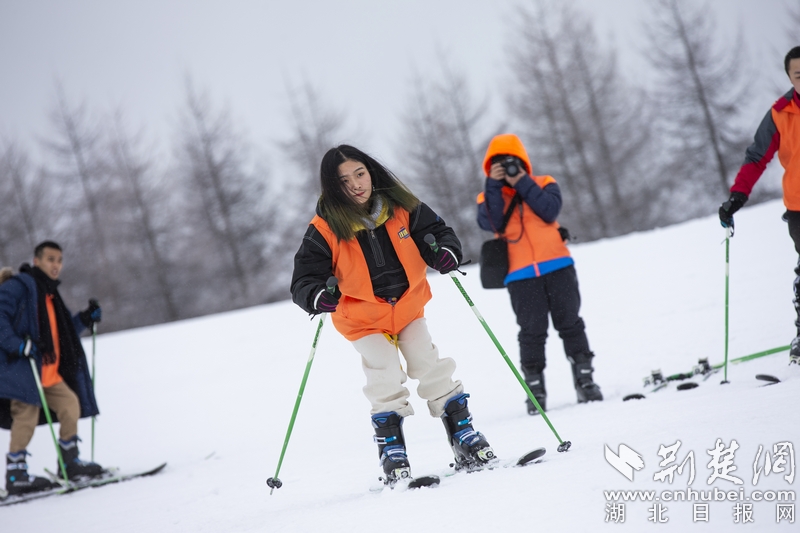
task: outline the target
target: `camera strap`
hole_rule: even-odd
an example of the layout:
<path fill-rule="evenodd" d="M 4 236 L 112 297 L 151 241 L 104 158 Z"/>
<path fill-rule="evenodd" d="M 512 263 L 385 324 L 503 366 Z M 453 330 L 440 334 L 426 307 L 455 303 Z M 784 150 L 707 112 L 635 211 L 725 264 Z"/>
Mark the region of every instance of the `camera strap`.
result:
<path fill-rule="evenodd" d="M 521 202 L 521 195 L 516 192 L 504 216 L 501 226 L 497 229 L 497 233 L 503 234 L 516 206 Z"/>

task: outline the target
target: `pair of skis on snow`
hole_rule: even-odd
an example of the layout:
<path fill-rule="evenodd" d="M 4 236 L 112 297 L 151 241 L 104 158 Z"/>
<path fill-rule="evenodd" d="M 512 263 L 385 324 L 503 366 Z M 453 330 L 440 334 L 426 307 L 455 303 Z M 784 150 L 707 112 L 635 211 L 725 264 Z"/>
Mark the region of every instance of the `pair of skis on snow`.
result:
<path fill-rule="evenodd" d="M 537 462 L 546 452 L 546 448 L 537 448 L 523 455 L 516 460 L 503 462 L 504 461 L 497 460 L 479 468 L 472 470 L 459 470 L 453 469 L 442 475 L 446 478 L 462 471 L 475 472 L 500 468 L 521 467 Z M 393 485 L 389 485 L 382 483 L 371 488 L 371 492 L 380 492 L 387 487 L 394 489 L 408 490 L 429 487 L 435 487 L 439 485 L 441 481 L 440 475 L 428 475 L 427 476 L 413 477 L 400 480 Z"/>
<path fill-rule="evenodd" d="M 721 371 L 725 363 L 719 363 L 712 366 L 707 359 L 700 359 L 698 363 L 690 372 L 673 374 L 665 377 L 660 370 L 653 370 L 650 376 L 644 378 L 644 384 L 645 392 L 651 393 L 666 389 L 673 382 L 681 382 L 675 389 L 680 390 L 687 390 L 695 388 L 702 382 L 706 381 L 713 375 Z M 728 360 L 730 364 L 736 364 L 773 354 L 789 350 L 791 346 L 783 346 Z M 770 384 L 779 383 L 780 379 L 774 376 L 765 374 L 756 374 L 756 379 L 766 381 Z M 623 401 L 646 398 L 643 393 L 633 393 L 623 397 Z"/>
<path fill-rule="evenodd" d="M 165 468 L 167 463 L 164 463 L 154 468 L 146 471 L 124 474 L 113 471 L 107 471 L 103 476 L 95 478 L 88 478 L 75 481 L 66 482 L 61 478 L 48 471 L 48 473 L 53 481 L 60 484 L 61 486 L 48 490 L 28 493 L 17 495 L 10 495 L 5 491 L 0 488 L 0 506 L 6 506 L 52 496 L 68 494 L 88 488 L 95 488 L 126 481 L 137 478 L 151 476 L 160 472 Z"/>

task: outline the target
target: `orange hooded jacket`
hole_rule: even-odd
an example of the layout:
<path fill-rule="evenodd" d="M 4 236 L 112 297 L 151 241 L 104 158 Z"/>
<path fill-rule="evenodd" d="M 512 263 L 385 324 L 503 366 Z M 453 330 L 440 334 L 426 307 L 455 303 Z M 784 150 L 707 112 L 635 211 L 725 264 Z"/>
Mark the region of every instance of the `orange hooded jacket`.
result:
<path fill-rule="evenodd" d="M 505 283 L 539 276 L 572 265 L 574 262 L 558 230 L 559 226 L 557 222 L 545 222 L 523 200 L 511 216 L 503 234 L 508 242 L 509 264 L 509 273 L 506 277 Z M 486 176 L 490 174 L 491 160 L 495 155 L 508 154 L 518 157 L 525 164 L 528 175 L 542 188 L 557 181 L 551 176 L 532 176 L 532 168 L 529 157 L 520 139 L 514 134 L 503 134 L 494 137 L 490 142 L 484 159 L 483 166 Z M 504 213 L 508 208 L 516 192 L 511 186 L 503 186 Z M 483 192 L 476 198 L 479 205 L 485 204 L 485 196 Z"/>
<path fill-rule="evenodd" d="M 426 274 L 427 266 L 409 232 L 409 212 L 397 206 L 394 211 L 394 215 L 385 222 L 386 229 L 408 279 L 409 287 L 402 297 L 393 304 L 373 295 L 369 270 L 360 245 L 355 238 L 345 241 L 339 241 L 325 220 L 317 215 L 311 221 L 330 247 L 332 255 L 333 273 L 339 280 L 338 287 L 342 294 L 336 312 L 332 314 L 333 325 L 350 342 L 375 333 L 396 335 L 411 322 L 424 316 L 424 306 L 432 297 Z"/>

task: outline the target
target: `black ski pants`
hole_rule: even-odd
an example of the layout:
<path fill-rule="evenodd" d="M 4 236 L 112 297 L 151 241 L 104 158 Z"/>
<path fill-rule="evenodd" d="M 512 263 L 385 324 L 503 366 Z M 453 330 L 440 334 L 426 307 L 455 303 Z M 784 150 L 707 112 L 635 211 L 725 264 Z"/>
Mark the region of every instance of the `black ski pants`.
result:
<path fill-rule="evenodd" d="M 797 335 L 800 336 L 800 211 L 786 211 L 783 218 L 788 224 L 789 233 L 794 243 L 795 248 L 799 256 L 797 265 L 795 268 L 796 275 L 793 286 L 794 292 L 794 304 L 797 316 L 796 321 Z"/>
<path fill-rule="evenodd" d="M 552 319 L 553 324 L 563 342 L 566 355 L 574 361 L 581 361 L 591 356 L 583 319 L 579 316 L 580 304 L 580 296 L 576 271 L 573 265 L 541 276 L 509 283 L 507 287 L 520 330 L 518 336 L 521 363 L 524 373 L 540 373 L 546 367 L 545 344 L 548 333 L 548 314 Z"/>

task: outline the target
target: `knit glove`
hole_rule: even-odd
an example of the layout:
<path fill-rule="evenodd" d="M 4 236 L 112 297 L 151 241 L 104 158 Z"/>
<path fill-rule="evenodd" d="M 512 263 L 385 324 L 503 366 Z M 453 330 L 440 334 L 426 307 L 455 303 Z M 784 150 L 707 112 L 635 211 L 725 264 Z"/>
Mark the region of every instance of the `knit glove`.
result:
<path fill-rule="evenodd" d="M 335 312 L 339 302 L 339 298 L 328 290 L 323 288 L 318 294 L 315 300 L 314 308 L 320 313 L 331 313 Z"/>
<path fill-rule="evenodd" d="M 446 274 L 458 268 L 458 262 L 454 253 L 448 247 L 440 247 L 436 253 L 436 257 L 434 263 L 433 268 L 442 274 Z"/>

